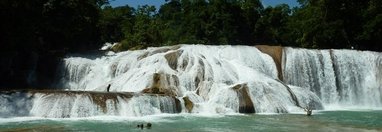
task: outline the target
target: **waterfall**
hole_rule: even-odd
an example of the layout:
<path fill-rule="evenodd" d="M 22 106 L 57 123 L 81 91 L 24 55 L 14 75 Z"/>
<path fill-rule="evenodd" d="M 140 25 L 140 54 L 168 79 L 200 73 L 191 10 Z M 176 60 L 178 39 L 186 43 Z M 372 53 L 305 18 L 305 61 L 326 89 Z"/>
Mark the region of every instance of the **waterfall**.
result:
<path fill-rule="evenodd" d="M 349 107 L 355 107 L 357 106 L 370 108 L 382 106 L 381 85 L 382 87 L 381 76 L 381 65 L 382 61 L 381 59 L 382 54 L 380 53 L 366 51 L 344 50 L 313 50 L 293 48 L 284 48 L 283 73 L 284 82 L 288 84 L 310 89 L 313 92 L 318 96 L 326 106 Z"/>
<path fill-rule="evenodd" d="M 331 103 L 337 103 L 339 97 L 336 86 L 336 78 L 333 67 L 333 63 L 330 54 L 330 50 L 312 50 L 304 49 L 284 48 L 283 70 L 283 74 L 284 82 L 288 84 L 297 86 L 307 88 L 315 93 L 321 98 L 322 102 L 326 104 Z"/>
<path fill-rule="evenodd" d="M 297 48 L 263 46 L 259 48 L 248 46 L 217 46 L 195 45 L 178 45 L 165 47 L 155 47 L 142 50 L 128 51 L 117 53 L 109 53 L 102 55 L 70 55 L 63 59 L 58 71 L 55 86 L 63 89 L 56 91 L 34 91 L 0 92 L 0 116 L 4 117 L 11 116 L 29 116 L 63 118 L 99 116 L 143 116 L 164 113 L 177 113 L 181 112 L 207 114 L 254 113 L 278 113 L 303 112 L 303 108 L 309 107 L 316 110 L 346 107 L 362 107 L 369 108 L 382 107 L 382 54 L 377 52 L 346 50 L 313 50 Z M 106 91 L 110 85 L 110 92 Z"/>
<path fill-rule="evenodd" d="M 165 113 L 179 113 L 181 108 L 179 100 L 173 97 L 154 95 L 139 95 L 131 93 L 108 93 L 86 92 L 60 91 L 23 91 L 19 92 L 14 92 L 2 93 L 0 94 L 1 104 L 0 103 L 1 108 L 0 117 L 25 116 L 30 116 L 54 118 L 74 118 L 79 117 L 102 116 L 108 115 L 111 116 L 131 116 L 136 117 L 156 114 Z"/>
<path fill-rule="evenodd" d="M 346 105 L 350 105 L 372 107 L 382 107 L 382 98 L 381 94 L 382 89 L 381 72 L 381 68 L 382 59 L 381 61 L 382 54 L 374 52 L 361 51 L 341 50 L 332 50 L 333 65 L 334 69 L 336 69 L 335 73 L 337 78 L 337 89 L 340 96 L 339 103 Z"/>
<path fill-rule="evenodd" d="M 105 91 L 107 86 L 111 84 L 110 91 L 123 92 L 127 92 L 160 93 L 179 97 L 183 104 L 190 106 L 183 112 L 202 113 L 231 113 L 242 112 L 273 113 L 299 111 L 303 107 L 311 106 L 318 109 L 322 109 L 319 98 L 314 98 L 308 103 L 301 105 L 291 89 L 285 84 L 278 79 L 278 71 L 272 57 L 260 51 L 256 47 L 244 46 L 216 46 L 194 45 L 180 45 L 168 47 L 150 48 L 145 50 L 129 51 L 94 58 L 83 56 L 72 56 L 64 59 L 58 86 L 72 90 L 89 91 Z M 138 111 L 146 108 L 134 106 L 125 106 L 128 107 L 134 107 Z M 313 94 L 299 95 L 310 99 Z M 244 88 L 234 88 L 239 85 Z"/>

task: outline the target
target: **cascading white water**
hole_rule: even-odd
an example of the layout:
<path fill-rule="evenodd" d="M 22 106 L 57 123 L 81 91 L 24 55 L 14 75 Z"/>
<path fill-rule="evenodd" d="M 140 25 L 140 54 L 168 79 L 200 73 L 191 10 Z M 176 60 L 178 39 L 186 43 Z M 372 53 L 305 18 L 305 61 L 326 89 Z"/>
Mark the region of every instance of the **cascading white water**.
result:
<path fill-rule="evenodd" d="M 168 95 L 155 98 L 151 96 L 139 96 L 127 99 L 121 96 L 104 100 L 99 105 L 100 100 L 87 94 L 34 94 L 32 103 L 23 107 L 32 109 L 28 114 L 47 117 L 82 117 L 102 115 L 142 116 L 164 112 L 171 113 L 179 107 L 188 108 L 182 112 L 203 113 L 227 113 L 246 112 L 267 113 L 301 111 L 301 107 L 311 107 L 321 109 L 321 100 L 326 106 L 335 105 L 381 107 L 381 58 L 379 53 L 342 50 L 315 50 L 284 48 L 282 66 L 283 83 L 278 80 L 278 72 L 273 59 L 268 55 L 261 52 L 256 47 L 242 46 L 214 46 L 192 45 L 181 45 L 171 47 L 151 48 L 144 50 L 122 52 L 117 54 L 97 57 L 65 57 L 60 74 L 58 86 L 71 90 L 88 91 L 106 91 L 108 85 L 111 84 L 110 91 L 123 92 L 142 92 L 163 93 Z M 179 106 L 171 96 L 176 96 L 183 105 Z"/>
<path fill-rule="evenodd" d="M 195 90 L 195 76 L 206 78 L 208 78 L 207 81 L 224 82 L 230 85 L 238 81 L 240 71 L 236 71 L 238 66 L 242 66 L 246 68 L 257 70 L 264 73 L 273 78 L 277 78 L 277 71 L 273 62 L 269 56 L 258 51 L 255 47 L 243 46 L 213 46 L 191 45 L 181 46 L 179 50 L 183 52 L 179 58 L 178 65 L 175 70 L 170 67 L 165 57 L 166 53 L 170 52 L 166 47 L 158 48 L 153 48 L 146 50 L 122 52 L 112 56 L 104 56 L 99 58 L 93 59 L 82 57 L 73 57 L 65 58 L 63 64 L 64 66 L 60 74 L 61 75 L 60 86 L 71 90 L 100 91 L 106 90 L 107 85 L 112 83 L 110 91 L 120 91 L 137 92 L 149 86 L 152 74 L 161 72 L 172 75 L 178 75 L 180 81 L 181 87 L 188 88 L 188 90 Z M 246 75 L 240 78 L 251 77 Z"/>
<path fill-rule="evenodd" d="M 381 72 L 382 54 L 380 53 L 366 51 L 342 50 L 313 50 L 293 48 L 284 48 L 283 73 L 284 82 L 288 84 L 308 88 L 320 97 L 325 106 L 332 107 L 353 107 L 357 106 L 364 107 L 382 107 L 382 95 L 381 97 L 382 89 Z"/>
<path fill-rule="evenodd" d="M 54 94 L 43 94 L 37 93 L 31 110 L 31 115 L 35 116 L 44 117 L 68 118 L 71 117 L 85 117 L 93 115 L 99 115 L 101 112 L 100 108 L 97 108 L 97 106 L 92 104 L 93 103 L 89 97 L 85 95 L 76 95 Z"/>
<path fill-rule="evenodd" d="M 172 113 L 183 112 L 213 114 L 242 113 L 271 113 L 302 112 L 302 108 L 309 107 L 315 109 L 323 109 L 322 103 L 327 109 L 333 106 L 342 106 L 382 107 L 382 53 L 345 50 L 313 50 L 284 47 L 282 57 L 282 80 L 280 80 L 275 61 L 271 56 L 260 51 L 256 47 L 244 46 L 216 46 L 194 45 L 180 45 L 170 47 L 149 48 L 145 50 L 129 51 L 118 53 L 111 53 L 101 56 L 70 56 L 64 59 L 58 75 L 58 81 L 55 87 L 61 87 L 70 91 L 60 91 L 14 92 L 0 92 L 0 117 L 17 116 L 33 116 L 58 118 L 100 116 L 106 115 L 123 116 L 142 116 L 163 113 Z M 134 92 L 134 96 L 123 95 L 124 92 Z M 106 93 L 109 84 L 111 93 Z"/>
<path fill-rule="evenodd" d="M 134 116 L 132 117 L 139 116 L 143 116 L 156 114 L 165 113 L 176 113 L 176 107 L 177 105 L 174 99 L 170 97 L 152 96 L 140 96 L 138 97 L 133 98 L 128 102 L 122 101 L 122 103 L 120 103 L 119 108 L 120 108 L 124 109 L 119 113 L 119 115 L 124 116 Z"/>
<path fill-rule="evenodd" d="M 178 45 L 180 46 L 152 48 L 146 50 L 128 51 L 109 56 L 105 56 L 97 58 L 77 57 L 71 57 L 64 59 L 60 82 L 61 87 L 67 88 L 71 90 L 96 91 L 106 91 L 106 87 L 111 84 L 110 91 L 127 92 L 140 92 L 145 89 L 153 87 L 160 87 L 166 89 L 171 89 L 181 100 L 187 96 L 194 104 L 193 110 L 189 111 L 195 113 L 223 113 L 240 112 L 239 108 L 240 98 L 243 91 L 233 89 L 234 85 L 244 84 L 249 87 L 244 90 L 249 97 L 245 98 L 246 102 L 241 102 L 241 104 L 254 104 L 253 110 L 258 113 L 267 112 L 271 113 L 297 111 L 302 110 L 298 107 L 306 107 L 306 104 L 300 105 L 294 97 L 293 92 L 284 84 L 278 80 L 278 72 L 275 64 L 273 60 L 270 56 L 259 51 L 256 47 L 244 46 L 215 46 L 193 45 Z M 317 108 L 320 108 L 319 100 L 312 100 L 311 104 Z M 158 84 L 155 83 L 155 76 L 159 76 L 160 80 Z M 137 109 L 148 109 L 135 106 L 129 106 Z M 306 94 L 306 99 L 313 94 Z M 155 114 L 155 110 L 151 112 Z"/>
<path fill-rule="evenodd" d="M 381 74 L 382 66 L 381 68 L 382 60 L 381 61 L 382 54 L 380 53 L 364 51 L 338 50 L 333 50 L 332 52 L 333 64 L 335 71 L 337 79 L 337 87 L 340 97 L 339 101 L 341 104 L 348 105 L 371 107 L 382 107 L 382 87 Z"/>
<path fill-rule="evenodd" d="M 288 84 L 310 89 L 312 91 L 318 95 L 321 99 L 324 104 L 332 103 L 337 103 L 339 97 L 338 93 L 336 89 L 336 78 L 334 73 L 332 60 L 330 56 L 330 50 L 319 50 L 297 49 L 286 47 L 284 50 L 284 58 L 282 63 L 283 69 L 283 81 Z"/>
<path fill-rule="evenodd" d="M 5 94 L 0 94 L 0 107 L 1 105 L 0 117 L 34 116 L 38 117 L 59 118 L 75 118 L 79 117 L 102 116 L 108 115 L 111 116 L 129 116 L 136 117 L 164 113 L 176 113 L 180 112 L 180 108 L 177 107 L 181 104 L 175 98 L 166 96 L 152 95 L 133 95 L 125 93 L 108 93 L 105 95 L 104 93 L 84 92 L 74 92 L 66 91 L 62 92 L 60 91 L 56 92 L 46 91 L 36 91 L 32 92 L 16 92 Z"/>

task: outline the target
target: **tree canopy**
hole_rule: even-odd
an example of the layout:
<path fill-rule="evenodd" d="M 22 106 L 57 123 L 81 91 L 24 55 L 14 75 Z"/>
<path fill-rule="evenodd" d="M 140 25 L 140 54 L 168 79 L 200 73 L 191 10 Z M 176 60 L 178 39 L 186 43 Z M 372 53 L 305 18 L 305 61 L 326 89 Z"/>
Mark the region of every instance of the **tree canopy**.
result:
<path fill-rule="evenodd" d="M 2 19 L 0 26 L 1 37 L 0 42 L 4 46 L 0 49 L 5 51 L 24 50 L 29 51 L 33 50 L 37 51 L 46 50 L 56 50 L 69 49 L 73 50 L 80 49 L 87 49 L 90 47 L 97 47 L 100 41 L 99 36 L 100 36 L 98 27 L 100 16 L 102 6 L 109 2 L 106 0 L 64 0 L 66 1 L 58 0 L 30 0 L 26 1 L 22 0 L 4 0 L 0 2 L 1 15 Z"/>
<path fill-rule="evenodd" d="M 60 50 L 64 49 L 75 50 L 94 49 L 106 42 L 121 42 L 120 50 L 139 49 L 151 46 L 160 46 L 186 43 L 190 44 L 231 45 L 252 45 L 261 44 L 290 46 L 310 48 L 354 48 L 358 49 L 382 51 L 381 45 L 382 39 L 382 2 L 378 0 L 366 0 L 362 1 L 356 0 L 298 0 L 301 6 L 292 8 L 285 4 L 266 7 L 262 5 L 260 0 L 168 0 L 158 9 L 154 6 L 145 5 L 135 8 L 128 5 L 117 7 L 110 6 L 107 0 L 33 0 L 29 1 L 17 0 L 5 0 L 0 2 L 2 20 L 0 25 L 1 37 L 0 41 L 3 45 L 2 50 Z"/>

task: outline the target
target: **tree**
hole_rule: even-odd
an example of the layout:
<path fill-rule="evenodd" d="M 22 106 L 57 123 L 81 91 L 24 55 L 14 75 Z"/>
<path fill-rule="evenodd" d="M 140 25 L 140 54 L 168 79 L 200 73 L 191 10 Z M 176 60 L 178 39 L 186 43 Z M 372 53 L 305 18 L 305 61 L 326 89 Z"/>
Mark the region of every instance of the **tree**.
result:
<path fill-rule="evenodd" d="M 41 11 L 43 10 L 43 5 L 47 0 L 26 1 L 20 0 L 8 0 L 6 1 L 0 1 L 0 5 L 2 21 L 0 23 L 0 42 L 2 46 L 1 50 L 4 51 L 27 50 L 38 50 L 36 48 L 39 44 L 38 40 L 39 34 L 39 26 L 42 21 L 42 15 Z"/>
<path fill-rule="evenodd" d="M 290 22 L 288 23 L 288 27 L 290 31 L 292 39 L 298 45 L 302 47 L 313 48 L 336 48 L 347 47 L 343 45 L 349 45 L 346 33 L 344 29 L 344 24 L 343 20 L 339 19 L 331 19 L 331 16 L 328 16 L 328 14 L 334 15 L 334 12 L 329 12 L 326 0 L 312 1 L 308 0 L 301 3 L 303 5 L 300 9 L 296 9 L 290 19 Z"/>
<path fill-rule="evenodd" d="M 4 46 L 3 50 L 27 50 L 40 51 L 66 49 L 83 49 L 91 47 L 96 48 L 98 45 L 98 30 L 97 25 L 99 18 L 100 6 L 108 2 L 105 0 L 68 0 L 64 1 L 56 0 L 36 0 L 32 1 L 12 0 L 0 1 L 1 15 L 5 21 L 2 20 L 0 30 L 5 35 L 0 35 L 2 37 L 0 41 Z"/>
<path fill-rule="evenodd" d="M 64 1 L 58 0 L 50 0 L 45 3 L 42 11 L 43 17 L 43 22 L 39 25 L 42 39 L 43 39 L 45 46 L 43 47 L 48 47 L 50 49 L 60 49 L 67 48 L 71 50 L 88 49 L 89 47 L 98 48 L 99 44 L 99 40 L 97 24 L 98 24 L 100 7 L 98 5 L 97 1 L 91 0 L 68 0 Z"/>
<path fill-rule="evenodd" d="M 172 45 L 182 43 L 223 44 L 242 44 L 246 45 L 259 44 L 284 45 L 311 48 L 348 48 L 353 47 L 361 49 L 378 49 L 381 41 L 381 2 L 377 0 L 368 0 L 364 1 L 350 0 L 298 0 L 301 6 L 292 9 L 285 4 L 264 8 L 259 0 L 211 0 L 207 1 L 203 0 L 166 0 L 166 4 L 162 5 L 158 12 L 154 11 L 151 6 L 140 7 L 124 21 L 119 23 L 111 23 L 113 19 L 105 20 L 110 26 L 103 31 L 110 35 L 109 40 L 116 40 L 121 39 L 125 49 L 134 48 L 144 48 L 150 46 Z M 118 10 L 118 8 L 106 8 L 104 10 Z M 119 29 L 122 29 L 123 34 L 121 34 Z"/>
<path fill-rule="evenodd" d="M 126 32 L 132 32 L 134 21 L 135 16 L 132 14 L 135 12 L 134 8 L 130 7 L 127 4 L 126 6 L 122 6 L 114 8 L 110 6 L 105 6 L 102 10 L 101 14 L 101 18 L 98 25 L 100 29 L 101 38 L 101 42 L 103 43 L 108 42 L 118 42 L 127 37 L 123 34 Z"/>
<path fill-rule="evenodd" d="M 207 7 L 208 3 L 204 0 L 195 0 L 191 1 L 187 0 L 181 0 L 181 4 L 183 8 L 182 12 L 183 16 L 183 21 L 181 24 L 183 34 L 179 36 L 181 44 L 182 43 L 187 43 L 194 44 L 196 43 L 205 44 L 209 41 L 207 41 L 205 31 L 206 21 L 208 21 Z"/>
<path fill-rule="evenodd" d="M 371 45 L 369 44 L 380 40 L 369 40 L 378 36 L 378 32 L 372 37 L 369 35 L 374 33 L 373 29 L 378 29 L 378 14 L 368 13 L 373 11 L 368 10 L 374 4 L 373 0 L 362 1 L 352 0 L 339 0 L 335 1 L 325 0 L 299 0 L 302 6 L 302 7 L 295 10 L 288 23 L 288 27 L 293 39 L 297 45 L 304 47 L 323 48 L 342 48 L 359 47 L 362 49 L 376 49 Z"/>
<path fill-rule="evenodd" d="M 256 42 L 258 43 L 275 44 L 282 44 L 289 43 L 288 39 L 289 39 L 287 27 L 286 26 L 288 21 L 289 15 L 291 11 L 288 5 L 284 4 L 273 7 L 267 7 L 263 12 L 262 16 L 257 23 L 256 27 L 255 28 L 255 36 L 257 40 Z"/>
<path fill-rule="evenodd" d="M 162 31 L 161 32 L 161 36 L 163 37 L 164 41 L 163 43 L 166 45 L 172 45 L 176 44 L 181 43 L 181 39 L 179 39 L 179 36 L 183 36 L 184 31 L 182 26 L 181 26 L 183 18 L 182 7 L 182 6 L 179 0 L 171 0 L 169 1 L 163 5 L 161 7 L 158 14 L 159 20 L 161 27 Z"/>
<path fill-rule="evenodd" d="M 126 37 L 122 42 L 123 48 L 124 49 L 138 48 L 138 49 L 147 47 L 152 46 L 159 46 L 161 45 L 157 45 L 162 41 L 159 31 L 160 31 L 158 22 L 156 19 L 156 10 L 155 6 L 151 6 L 145 5 L 143 6 L 139 6 L 135 13 L 135 22 L 133 27 L 131 31 L 125 31 L 124 33 Z"/>
<path fill-rule="evenodd" d="M 244 36 L 248 39 L 244 39 L 242 40 L 247 41 L 247 43 L 251 44 L 255 43 L 256 37 L 256 29 L 255 29 L 258 22 L 262 15 L 261 16 L 261 12 L 265 9 L 259 0 L 242 0 L 241 3 L 241 5 L 242 13 L 241 13 L 245 20 L 245 25 L 241 25 L 243 26 L 240 28 L 245 28 L 240 30 L 242 31 L 239 31 L 245 34 L 241 36 Z M 244 29 L 248 29 L 249 30 L 246 30 Z M 248 35 L 250 36 L 245 36 Z"/>
<path fill-rule="evenodd" d="M 367 3 L 368 7 L 362 12 L 363 16 L 364 23 L 362 26 L 362 31 L 356 39 L 360 41 L 359 42 L 356 46 L 360 48 L 360 49 L 367 50 L 365 49 L 373 50 L 382 51 L 382 47 L 380 46 L 382 41 L 382 1 L 376 0 L 371 0 Z"/>
<path fill-rule="evenodd" d="M 0 70 L 1 78 L 0 87 L 9 88 L 23 88 L 40 86 L 47 86 L 52 82 L 51 78 L 54 78 L 54 71 L 57 67 L 56 66 L 59 62 L 59 58 L 66 52 L 56 52 L 68 50 L 70 51 L 81 50 L 86 50 L 98 48 L 99 41 L 97 24 L 99 19 L 99 11 L 102 5 L 108 2 L 104 0 L 68 0 L 64 1 L 56 0 L 33 0 L 29 1 L 19 0 L 2 0 L 0 3 L 0 15 L 3 19 L 0 22 L 0 41 L 1 45 L 0 52 L 2 53 Z M 31 75 L 31 71 L 36 74 Z"/>

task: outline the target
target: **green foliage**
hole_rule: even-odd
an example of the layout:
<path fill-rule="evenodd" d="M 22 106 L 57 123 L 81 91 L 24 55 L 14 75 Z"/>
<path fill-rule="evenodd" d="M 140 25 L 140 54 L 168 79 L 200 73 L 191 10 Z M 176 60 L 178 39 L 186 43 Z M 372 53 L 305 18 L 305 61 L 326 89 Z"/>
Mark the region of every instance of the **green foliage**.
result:
<path fill-rule="evenodd" d="M 382 50 L 381 46 L 382 40 L 382 1 L 378 0 L 371 0 L 367 3 L 369 7 L 362 12 L 364 23 L 362 26 L 362 32 L 357 36 L 357 40 L 359 40 L 359 44 L 361 45 L 356 45 L 361 49 L 372 49 L 381 51 Z"/>
<path fill-rule="evenodd" d="M 136 47 L 132 45 L 139 45 L 143 47 L 155 46 L 154 45 L 155 43 L 160 42 L 160 38 L 158 24 L 156 19 L 154 19 L 154 15 L 156 10 L 154 6 L 150 6 L 144 5 L 146 6 L 139 6 L 135 14 L 135 23 L 133 27 L 132 32 L 128 31 L 124 33 L 128 42 L 127 42 L 129 46 L 126 47 Z"/>
<path fill-rule="evenodd" d="M 181 25 L 182 23 L 182 16 L 183 14 L 181 5 L 180 1 L 171 1 L 167 3 L 163 5 L 162 5 L 158 13 L 158 20 L 160 27 L 161 31 L 162 30 L 160 35 L 161 35 L 164 41 L 163 42 L 164 45 L 172 45 L 180 43 L 181 41 L 178 37 L 183 35 L 180 35 L 184 32 L 180 30 L 183 29 Z"/>
<path fill-rule="evenodd" d="M 291 8 L 285 4 L 264 8 L 260 0 L 167 0 L 158 10 L 153 6 L 146 5 L 135 8 L 127 6 L 115 7 L 108 6 L 108 0 L 35 0 L 31 1 L 13 0 L 0 1 L 2 21 L 0 26 L 1 36 L 0 43 L 4 44 L 2 50 L 58 50 L 67 49 L 71 50 L 92 49 L 98 48 L 104 42 L 121 42 L 117 50 L 139 49 L 154 46 L 171 45 L 185 43 L 247 45 L 263 44 L 278 45 L 312 48 L 347 48 L 354 47 L 358 49 L 382 50 L 379 45 L 382 41 L 382 2 L 378 0 L 298 0 L 300 7 Z"/>
<path fill-rule="evenodd" d="M 96 47 L 98 40 L 97 29 L 97 25 L 99 17 L 99 9 L 95 1 L 87 0 L 68 0 L 64 1 L 58 0 L 50 0 L 45 3 L 42 11 L 43 17 L 43 24 L 41 27 L 42 36 L 47 43 L 51 44 L 49 49 L 57 49 L 68 48 L 73 49 L 77 48 L 80 49 L 85 49 L 89 47 Z"/>
<path fill-rule="evenodd" d="M 2 50 L 13 51 L 18 51 L 22 50 L 29 51 L 33 50 L 37 51 L 56 50 L 68 49 L 73 50 L 95 48 L 99 46 L 99 40 L 97 23 L 98 25 L 100 7 L 108 2 L 104 0 L 67 0 L 63 1 L 59 0 L 33 0 L 29 1 L 19 0 L 5 0 L 0 2 L 1 16 L 2 18 L 0 30 L 2 34 L 0 40 L 3 45 Z"/>
<path fill-rule="evenodd" d="M 378 13 L 381 13 L 381 2 L 374 0 L 359 1 L 355 0 L 338 0 L 334 1 L 326 0 L 299 0 L 302 6 L 294 11 L 288 23 L 289 32 L 292 38 L 291 41 L 295 41 L 296 46 L 316 48 L 347 48 L 354 47 L 360 49 L 376 50 L 381 51 L 382 49 L 377 44 L 381 42 L 378 30 L 381 24 L 378 20 Z"/>
<path fill-rule="evenodd" d="M 124 37 L 124 32 L 129 32 L 133 29 L 134 21 L 133 13 L 135 12 L 133 8 L 128 5 L 124 6 L 113 8 L 111 6 L 107 6 L 103 7 L 101 14 L 101 18 L 98 24 L 98 25 L 100 29 L 101 36 L 101 40 L 103 43 L 106 42 L 118 42 L 125 38 Z"/>
<path fill-rule="evenodd" d="M 288 5 L 284 4 L 283 5 L 279 5 L 274 7 L 267 7 L 267 8 L 263 10 L 262 16 L 258 21 L 255 27 L 255 37 L 257 42 L 260 43 L 264 43 L 276 45 L 279 44 L 287 44 L 288 42 L 288 37 L 289 39 L 287 32 L 286 25 L 288 21 L 289 15 L 291 11 Z"/>
<path fill-rule="evenodd" d="M 207 2 L 203 0 L 169 0 L 161 7 L 158 13 L 154 15 L 149 15 L 152 21 L 146 20 L 142 23 L 134 22 L 139 25 L 132 28 L 136 31 L 130 36 L 139 35 L 135 37 L 126 36 L 125 39 L 131 46 L 136 45 L 144 45 L 140 47 L 168 45 L 183 43 L 222 44 L 229 44 L 233 45 L 240 44 L 246 45 L 263 44 L 292 46 L 310 48 L 348 48 L 352 47 L 363 49 L 382 50 L 377 46 L 381 41 L 381 2 L 377 0 L 358 1 L 356 0 L 339 0 L 335 1 L 325 0 L 299 0 L 300 6 L 293 9 L 285 4 L 264 8 L 259 0 L 211 0 Z"/>

